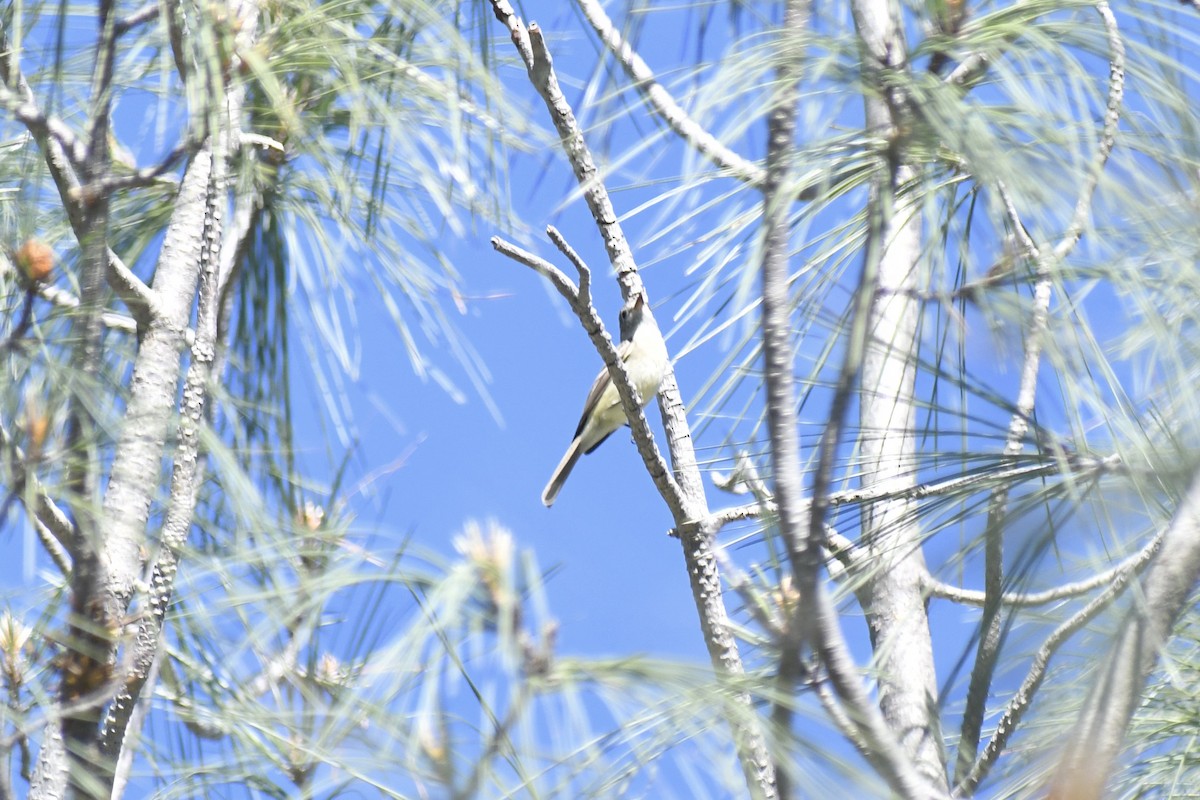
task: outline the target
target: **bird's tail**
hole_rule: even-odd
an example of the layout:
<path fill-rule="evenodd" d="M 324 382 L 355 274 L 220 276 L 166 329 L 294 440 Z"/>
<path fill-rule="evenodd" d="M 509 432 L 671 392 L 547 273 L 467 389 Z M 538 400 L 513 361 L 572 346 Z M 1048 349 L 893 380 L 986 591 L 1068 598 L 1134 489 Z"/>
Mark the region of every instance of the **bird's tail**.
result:
<path fill-rule="evenodd" d="M 553 504 L 562 487 L 582 453 L 580 446 L 580 440 L 577 436 L 572 441 L 566 452 L 543 491 L 541 498 L 544 505 L 548 508 Z"/>

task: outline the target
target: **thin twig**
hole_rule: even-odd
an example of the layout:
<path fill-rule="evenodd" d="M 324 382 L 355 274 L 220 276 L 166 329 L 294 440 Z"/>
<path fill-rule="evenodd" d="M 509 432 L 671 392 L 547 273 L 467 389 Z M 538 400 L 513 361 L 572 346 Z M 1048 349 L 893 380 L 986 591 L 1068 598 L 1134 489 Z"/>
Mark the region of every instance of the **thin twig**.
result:
<path fill-rule="evenodd" d="M 86 147 L 65 124 L 53 117 L 44 117 L 40 111 L 33 92 L 21 71 L 6 58 L 0 58 L 0 77 L 6 85 L 14 87 L 35 126 L 28 129 L 42 148 L 45 162 L 58 190 L 76 237 L 82 241 L 86 233 L 83 226 L 83 207 L 73 192 L 79 187 L 86 154 Z M 156 311 L 155 298 L 149 287 L 127 267 L 116 253 L 109 249 L 106 279 L 109 285 L 123 301 L 140 328 L 144 329 Z M 0 48 L 7 49 L 9 45 L 6 38 L 0 34 Z M 45 128 L 38 127 L 40 120 L 44 120 Z M 0 92 L 13 91 L 1 87 Z"/>
<path fill-rule="evenodd" d="M 729 558 L 724 547 L 718 547 L 714 551 L 718 562 L 723 572 L 728 589 L 741 597 L 744 608 L 773 641 L 781 641 L 785 636 L 786 624 L 788 615 L 787 596 L 781 587 L 780 594 L 781 601 L 776 609 L 765 603 L 762 589 L 754 585 L 747 573 L 740 568 L 736 562 Z M 783 618 L 776 613 L 781 611 Z"/>
<path fill-rule="evenodd" d="M 1068 740 L 1048 795 L 1053 800 L 1099 800 L 1106 794 L 1104 789 L 1126 739 L 1129 722 L 1144 698 L 1146 682 L 1162 660 L 1162 655 L 1180 617 L 1188 609 L 1200 577 L 1200 470 L 1193 474 L 1164 533 L 1161 549 L 1134 591 L 1132 606 L 1126 609 L 1116 641 L 1092 679 L 1092 684 Z"/>
<path fill-rule="evenodd" d="M 1051 657 L 1067 639 L 1093 619 L 1119 596 L 1128 586 L 1130 580 L 1159 552 L 1170 528 L 1168 527 L 1155 536 L 1135 558 L 1127 561 L 1113 576 L 1106 589 L 1053 631 L 1041 645 L 1023 682 L 1009 702 L 996 727 L 995 731 L 970 769 L 957 784 L 954 791 L 954 798 L 962 798 L 971 796 L 1005 748 L 1010 737 L 1033 700 L 1046 675 Z"/>
<path fill-rule="evenodd" d="M 830 506 L 855 505 L 883 499 L 904 498 L 914 499 L 986 490 L 999 483 L 1015 484 L 1027 480 L 1042 478 L 1062 473 L 1065 467 L 1075 467 L 1074 478 L 1093 478 L 1119 469 L 1123 461 L 1118 453 L 1101 458 L 1085 458 L 1077 457 L 1064 460 L 1059 459 L 994 471 L 961 476 L 925 484 L 895 488 L 882 484 L 832 492 L 827 496 Z M 735 522 L 760 518 L 765 514 L 773 514 L 777 511 L 772 497 L 765 500 L 716 511 L 708 521 L 721 528 Z M 671 535 L 678 535 L 678 531 L 670 531 Z"/>
<path fill-rule="evenodd" d="M 34 499 L 33 508 L 27 510 L 40 540 L 50 556 L 63 575 L 70 574 L 72 566 L 68 549 L 75 540 L 76 532 L 74 525 L 68 517 L 54 501 L 31 470 L 15 468 L 10 494 L 15 497 Z M 28 464 L 26 453 L 15 442 L 5 426 L 0 425 L 0 446 L 9 451 L 14 466 Z"/>
<path fill-rule="evenodd" d="M 1044 477 L 1062 472 L 1062 463 L 1056 461 L 1046 464 L 1035 464 L 982 475 L 967 476 L 895 490 L 880 486 L 838 491 L 829 495 L 831 506 L 868 502 L 884 498 L 915 498 L 958 493 L 965 489 L 984 490 L 992 483 L 1004 481 L 1011 488 L 1017 481 Z M 1123 570 L 1131 566 L 1140 569 L 1154 552 L 1148 547 L 1107 571 L 1088 578 L 1037 592 L 1005 592 L 1002 597 L 1002 604 L 1017 607 L 1033 607 L 1079 596 L 1109 583 Z M 755 502 L 715 512 L 709 520 L 721 527 L 736 522 L 777 514 L 777 507 L 772 496 L 750 464 L 748 473 L 741 459 L 727 481 L 717 485 L 731 490 L 734 483 L 743 482 L 759 499 Z M 835 579 L 854 573 L 865 565 L 865 557 L 856 544 L 827 526 L 825 534 L 827 555 L 826 566 Z M 928 595 L 970 606 L 983 606 L 986 592 L 959 588 L 926 574 L 922 586 Z M 1121 464 L 1120 454 L 1114 454 L 1100 459 L 1088 459 L 1074 479 L 1092 478 L 1115 469 Z M 672 530 L 669 534 L 677 537 L 678 531 Z"/>
<path fill-rule="evenodd" d="M 503 255 L 534 270 L 550 281 L 556 290 L 574 307 L 575 303 L 583 301 L 582 292 L 575 285 L 566 274 L 551 263 L 498 236 L 492 236 L 491 243 L 494 249 Z"/>
<path fill-rule="evenodd" d="M 580 302 L 591 304 L 591 271 L 577 251 L 570 245 L 556 227 L 549 225 L 546 229 L 547 235 L 560 251 L 575 266 L 580 279 L 578 290 Z"/>
<path fill-rule="evenodd" d="M 1015 607 L 1032 607 L 1077 597 L 1116 581 L 1129 571 L 1140 572 L 1158 550 L 1161 543 L 1161 535 L 1154 539 L 1141 550 L 1127 558 L 1115 567 L 1088 578 L 1036 592 L 1005 592 L 1001 597 L 1002 604 Z M 987 597 L 986 592 L 955 587 L 928 576 L 924 587 L 930 595 L 966 605 L 983 606 Z"/>
<path fill-rule="evenodd" d="M 139 25 L 157 18 L 160 10 L 160 1 L 152 0 L 144 6 L 125 17 L 118 20 L 115 25 L 115 32 L 118 36 L 126 33 Z"/>
<path fill-rule="evenodd" d="M 22 78 L 18 79 L 18 91 L 25 96 L 20 97 L 5 86 L 0 85 L 0 102 L 13 117 L 27 128 L 37 141 L 52 140 L 57 143 L 73 168 L 79 170 L 83 163 L 84 154 L 83 148 L 73 130 L 60 119 L 42 114 L 32 96 L 32 92 Z"/>
<path fill-rule="evenodd" d="M 186 157 L 192 155 L 198 150 L 200 143 L 189 140 L 178 145 L 157 164 L 151 167 L 137 169 L 128 174 L 107 174 L 72 190 L 72 198 L 84 203 L 92 202 L 97 197 L 110 195 L 116 191 L 153 185 L 161 180 L 163 175 L 176 166 Z"/>
<path fill-rule="evenodd" d="M 1054 260 L 1060 261 L 1066 258 L 1080 239 L 1088 222 L 1096 189 L 1109 157 L 1114 147 L 1119 125 L 1124 91 L 1125 69 L 1125 49 L 1114 15 L 1106 0 L 1098 0 L 1095 7 L 1104 25 L 1109 49 L 1109 79 L 1105 114 L 1098 147 L 1088 174 L 1080 191 L 1068 229 L 1053 251 Z"/>
<path fill-rule="evenodd" d="M 650 106 L 670 127 L 673 131 L 719 168 L 729 171 L 733 176 L 754 186 L 761 185 L 765 177 L 765 170 L 733 151 L 692 118 L 657 80 L 653 72 L 642 58 L 620 34 L 597 0 L 577 0 L 579 6 L 601 40 L 621 65 Z"/>
<path fill-rule="evenodd" d="M 249 132 L 241 132 L 237 134 L 237 145 L 240 147 L 255 147 L 261 149 L 274 151 L 282 154 L 286 154 L 286 148 L 284 144 L 278 140 L 271 137 L 260 134 Z"/>
<path fill-rule="evenodd" d="M 80 303 L 79 298 L 70 291 L 44 283 L 37 283 L 36 294 L 56 306 L 66 309 L 76 309 Z M 106 311 L 100 315 L 101 322 L 106 328 L 130 334 L 137 334 L 139 330 L 139 322 L 132 317 L 114 312 Z M 17 274 L 16 269 L 6 255 L 0 252 L 0 277 L 6 277 Z M 121 263 L 110 265 L 110 275 L 128 269 Z M 189 347 L 194 339 L 194 331 L 190 328 L 185 331 L 185 342 Z"/>
<path fill-rule="evenodd" d="M 760 188 L 765 178 L 765 169 L 732 150 L 687 113 L 673 96 L 658 80 L 653 71 L 632 46 L 620 33 L 597 0 L 576 0 L 588 21 L 602 42 L 618 62 L 651 108 L 680 138 L 717 167 L 753 187 Z M 815 169 L 802 176 L 795 176 L 794 197 L 805 202 L 816 199 L 824 183 L 835 185 L 857 172 L 858 168 L 850 168 L 827 179 L 824 171 Z"/>
<path fill-rule="evenodd" d="M 1005 484 L 995 490 L 989 502 L 984 536 L 985 546 L 985 594 L 976 655 L 969 681 L 956 762 L 956 782 L 960 782 L 973 762 L 996 664 L 1002 643 L 1003 551 L 1004 525 L 1007 519 L 1010 484 Z M 1050 277 L 1044 273 L 1036 285 L 1033 316 L 1030 325 L 1015 411 L 1010 421 L 1003 457 L 1007 461 L 1014 459 L 1022 452 L 1024 439 L 1034 409 L 1041 352 L 1048 321 L 1051 287 Z"/>
<path fill-rule="evenodd" d="M 1068 229 L 1047 260 L 1022 224 L 1013 201 L 1002 181 L 998 188 L 1015 235 L 1021 239 L 1028 256 L 1034 259 L 1038 276 L 1015 411 L 1010 422 L 1004 453 L 1007 460 L 1022 452 L 1024 438 L 1035 407 L 1038 375 L 1042 351 L 1048 327 L 1053 268 L 1068 256 L 1080 239 L 1086 226 L 1099 180 L 1115 143 L 1124 88 L 1124 48 L 1114 17 L 1105 0 L 1099 0 L 1096 7 L 1105 26 L 1110 50 L 1110 70 L 1106 111 L 1097 151 L 1078 197 Z M 985 530 L 985 600 L 980 625 L 981 633 L 968 688 L 956 763 L 956 783 L 962 783 L 974 760 L 995 667 L 1002 643 L 1003 569 L 1003 527 L 1007 514 L 1008 487 L 1002 487 L 994 493 L 989 505 Z"/>

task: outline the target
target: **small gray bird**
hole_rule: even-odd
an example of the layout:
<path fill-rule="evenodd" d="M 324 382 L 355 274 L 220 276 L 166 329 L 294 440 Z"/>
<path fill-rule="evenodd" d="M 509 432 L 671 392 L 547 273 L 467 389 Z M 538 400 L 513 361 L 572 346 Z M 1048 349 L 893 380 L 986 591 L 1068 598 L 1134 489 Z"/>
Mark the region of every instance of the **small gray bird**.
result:
<path fill-rule="evenodd" d="M 640 291 L 627 301 L 620 313 L 621 341 L 617 349 L 644 406 L 656 395 L 668 366 L 669 359 L 664 340 L 650 312 L 645 306 L 645 296 Z M 551 506 L 580 456 L 593 451 L 609 436 L 628 421 L 606 366 L 596 378 L 588 395 L 575 435 L 542 494 L 542 501 L 547 508 Z"/>

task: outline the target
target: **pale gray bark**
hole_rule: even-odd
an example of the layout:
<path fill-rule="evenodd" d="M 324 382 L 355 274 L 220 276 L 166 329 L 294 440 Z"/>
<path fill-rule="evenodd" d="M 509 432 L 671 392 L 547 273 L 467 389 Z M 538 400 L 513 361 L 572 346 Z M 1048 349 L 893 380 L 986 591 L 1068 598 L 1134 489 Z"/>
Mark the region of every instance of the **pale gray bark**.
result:
<path fill-rule="evenodd" d="M 90 629 L 72 625 L 72 638 L 91 643 L 83 667 L 109 673 L 118 641 L 98 635 L 100 631 L 115 631 L 117 621 L 122 619 L 142 563 L 140 549 L 144 544 L 149 507 L 161 481 L 164 454 L 178 386 L 180 357 L 195 292 L 211 158 L 203 151 L 190 163 L 164 245 L 154 283 L 156 313 L 147 328 L 134 367 L 124 425 L 117 442 L 101 524 L 105 536 L 103 542 L 91 540 L 85 528 L 76 547 L 72 585 L 73 606 L 82 620 L 93 619 Z M 82 713 L 62 716 L 62 747 L 43 746 L 38 758 L 39 790 L 30 792 L 31 800 L 64 794 L 68 781 L 87 779 L 91 785 L 75 787 L 86 794 L 97 791 L 96 783 L 107 785 L 113 760 L 102 763 L 95 742 L 100 706 L 88 705 Z M 71 706 L 81 688 L 64 684 L 64 705 Z M 47 737 L 58 736 L 52 724 Z M 77 764 L 80 775 L 69 764 L 72 760 Z M 83 691 L 95 690 L 95 686 L 84 685 Z"/>
<path fill-rule="evenodd" d="M 205 220 L 201 235 L 196 330 L 182 396 L 177 441 L 174 452 L 168 505 L 150 582 L 149 612 L 140 621 L 131 646 L 131 664 L 106 717 L 100 739 L 101 754 L 110 759 L 119 759 L 113 798 L 121 796 L 116 783 L 124 784 L 145 713 L 134 715 L 152 699 L 144 694 L 153 691 L 153 678 L 163 651 L 161 633 L 173 594 L 180 553 L 193 521 L 198 495 L 205 476 L 205 458 L 200 446 L 200 431 L 210 413 L 209 395 L 217 364 L 219 319 L 225 308 L 221 295 L 222 287 L 231 284 L 234 260 L 244 253 L 242 247 L 249 232 L 246 225 L 234 229 L 238 238 L 229 248 L 223 247 L 229 154 L 237 145 L 245 91 L 243 86 L 229 92 L 219 113 L 215 114 L 217 128 L 209 139 L 211 166 L 205 197 Z M 240 22 L 238 38 L 240 47 L 251 46 L 257 29 L 257 6 L 252 2 L 240 2 L 231 6 Z"/>
<path fill-rule="evenodd" d="M 46 727 L 33 773 L 32 772 L 28 797 L 32 800 L 63 800 L 67 793 L 67 775 L 66 758 L 61 729 L 57 724 L 51 724 Z"/>
<path fill-rule="evenodd" d="M 161 485 L 166 443 L 175 409 L 185 332 L 196 293 L 200 270 L 212 163 L 212 152 L 203 150 L 195 155 L 185 173 L 152 283 L 159 311 L 149 324 L 139 348 L 130 384 L 130 395 L 117 443 L 104 504 L 106 538 L 103 555 L 106 575 L 105 600 L 115 615 L 122 614 L 132 592 L 132 587 L 143 566 L 139 551 L 145 542 L 146 525 L 151 503 Z"/>
<path fill-rule="evenodd" d="M 174 454 L 170 496 L 160 544 L 159 556 L 150 585 L 150 612 L 140 622 L 132 644 L 133 658 L 129 673 L 109 710 L 101 740 L 101 751 L 106 757 L 115 759 L 119 753 L 129 719 L 159 651 L 159 635 L 171 597 L 177 564 L 177 552 L 184 542 L 194 514 L 198 484 L 204 474 L 199 447 L 199 431 L 203 423 L 215 343 L 217 297 L 216 254 L 212 237 L 220 235 L 220 212 L 224 203 L 223 178 L 213 174 L 206 196 L 208 222 L 202 239 L 200 290 L 196 338 L 184 387 L 177 442 Z M 214 147 L 215 152 L 206 154 L 215 168 L 223 163 L 222 150 Z M 139 558 L 134 563 L 141 567 Z"/>
<path fill-rule="evenodd" d="M 1133 606 L 1127 614 L 1112 652 L 1104 660 L 1069 740 L 1067 750 L 1054 781 L 1050 797 L 1059 800 L 1093 800 L 1104 796 L 1104 788 L 1120 753 L 1130 719 L 1141 701 L 1146 680 L 1154 669 L 1176 621 L 1200 579 L 1200 471 L 1193 477 L 1164 537 L 1160 551 L 1135 589 Z"/>
<path fill-rule="evenodd" d="M 948 792 L 937 707 L 936 673 L 923 586 L 926 569 L 915 502 L 904 493 L 917 485 L 914 399 L 920 306 L 915 298 L 921 249 L 922 223 L 919 200 L 904 191 L 918 173 L 907 161 L 902 133 L 907 127 L 905 98 L 885 74 L 906 69 L 907 49 L 899 6 L 894 0 L 853 0 L 852 11 L 861 42 L 863 69 L 869 80 L 873 75 L 882 95 L 866 97 L 867 128 L 892 144 L 887 170 L 874 181 L 868 213 L 871 238 L 877 241 L 878 263 L 875 284 L 862 289 L 874 293 L 861 374 L 860 417 L 863 486 L 881 485 L 898 495 L 864 507 L 861 543 L 871 555 L 872 572 L 863 596 L 874 649 L 881 711 L 923 777 L 940 791 Z"/>
<path fill-rule="evenodd" d="M 668 369 L 657 395 L 674 467 L 673 476 L 667 472 L 623 368 L 612 351 L 593 335 L 617 386 L 640 454 L 675 519 L 703 636 L 712 663 L 719 677 L 738 679 L 745 671 L 725 606 L 718 562 L 713 548 L 716 528 L 706 522 L 710 517 L 682 400 L 672 368 Z M 554 73 L 551 58 L 536 22 L 526 28 L 507 0 L 491 0 L 496 17 L 505 25 L 527 68 L 531 83 L 543 98 L 613 266 L 624 298 L 644 290 L 634 257 L 590 151 Z M 776 768 L 771 759 L 762 727 L 747 693 L 734 692 L 735 709 L 730 716 L 739 762 L 752 796 L 766 800 L 777 797 Z"/>
<path fill-rule="evenodd" d="M 150 289 L 141 284 L 108 248 L 105 237 L 107 194 L 125 186 L 110 177 L 108 132 L 115 18 L 109 5 L 101 7 L 101 36 L 84 159 L 72 163 L 71 153 L 81 149 L 49 134 L 58 129 L 48 124 L 41 144 L 83 249 L 84 277 L 79 303 L 84 312 L 80 370 L 98 362 L 99 325 L 105 321 L 98 309 L 99 281 L 107 280 L 125 298 L 141 334 L 123 423 L 117 439 L 101 514 L 84 514 L 92 492 L 86 479 L 100 461 L 86 454 L 76 470 L 77 519 L 82 521 L 71 547 L 73 620 L 70 634 L 81 678 L 63 679 L 62 709 L 48 727 L 31 788 L 31 798 L 58 797 L 68 793 L 109 796 L 126 723 L 154 659 L 136 660 L 131 682 L 126 682 L 109 714 L 117 720 L 102 748 L 97 746 L 99 711 L 115 691 L 122 669 L 115 657 L 121 642 L 117 639 L 137 578 L 143 573 L 147 518 L 162 481 L 167 439 L 171 437 L 184 346 L 193 346 L 192 367 L 185 392 L 184 427 L 176 457 L 176 477 L 167 519 L 177 544 L 191 522 L 199 473 L 196 443 L 213 352 L 212 333 L 215 329 L 216 263 L 220 245 L 219 214 L 225 202 L 213 196 L 223 168 L 224 149 L 214 161 L 210 150 L 195 152 L 184 174 Z M 205 254 L 210 267 L 205 284 L 210 287 L 201 309 L 202 332 L 193 337 L 188 328 Z M 166 162 L 134 175 L 138 181 L 168 168 L 174 159 L 197 148 L 184 144 Z M 86 419 L 77 416 L 71 437 L 84 446 L 89 442 Z M 158 605 L 164 611 L 169 591 Z"/>

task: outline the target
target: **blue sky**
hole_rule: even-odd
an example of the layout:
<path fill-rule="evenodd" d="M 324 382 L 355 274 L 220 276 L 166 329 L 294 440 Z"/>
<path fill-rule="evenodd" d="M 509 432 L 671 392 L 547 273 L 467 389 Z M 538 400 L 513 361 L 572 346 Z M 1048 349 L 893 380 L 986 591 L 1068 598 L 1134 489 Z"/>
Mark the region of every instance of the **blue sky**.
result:
<path fill-rule="evenodd" d="M 678 542 L 665 535 L 672 523 L 625 430 L 580 462 L 554 508 L 543 508 L 539 493 L 572 436 L 588 388 L 602 363 L 563 300 L 537 274 L 494 253 L 488 238 L 511 233 L 477 223 L 471 236 L 445 239 L 445 251 L 461 274 L 466 313 L 454 320 L 492 375 L 486 390 L 502 418 L 497 420 L 467 386 L 464 403 L 456 403 L 436 383 L 416 380 L 398 349 L 394 331 L 364 286 L 360 298 L 362 360 L 353 394 L 356 428 L 362 436 L 359 464 L 364 473 L 409 452 L 403 466 L 375 483 L 381 512 L 358 510 L 365 525 L 371 519 L 397 531 L 411 531 L 415 540 L 449 554 L 451 538 L 467 520 L 493 518 L 511 529 L 521 545 L 533 549 L 543 567 L 559 570 L 546 586 L 554 613 L 562 622 L 562 648 L 590 654 L 640 653 L 706 660 Z M 593 268 L 595 301 L 614 333 L 620 300 L 596 230 L 579 199 L 562 204 L 576 187 L 568 166 L 558 153 L 515 156 L 510 163 L 512 213 L 540 240 L 538 251 L 569 271 L 570 267 L 537 232 L 547 224 L 558 226 Z M 595 50 L 566 15 L 530 13 L 547 29 L 559 73 L 576 83 L 594 67 Z M 665 331 L 671 327 L 672 308 L 665 303 L 685 279 L 688 260 L 678 257 L 665 259 L 642 272 Z M 695 354 L 675 365 L 685 399 L 710 375 L 715 361 Z M 545 125 L 544 110 L 519 71 L 508 69 L 505 85 L 525 102 L 536 124 Z M 659 251 L 637 246 L 647 236 L 645 213 L 626 226 L 641 261 L 655 259 Z M 619 213 L 627 213 L 642 190 L 612 193 Z M 672 148 L 666 174 L 678 171 L 679 150 Z M 647 409 L 657 435 L 662 436 L 655 405 Z M 635 141 L 631 138 L 609 143 L 618 154 Z M 562 9 L 556 4 L 529 3 L 527 9 Z M 560 24 L 570 25 L 569 35 L 554 34 Z M 298 395 L 314 396 L 307 384 Z"/>

